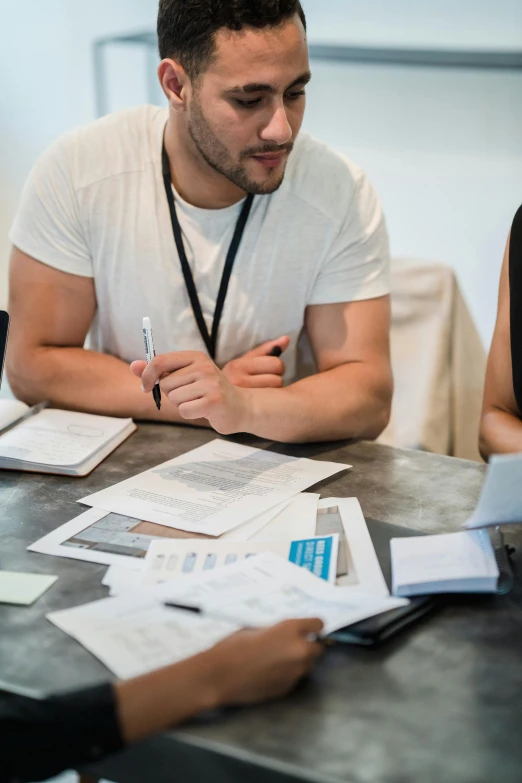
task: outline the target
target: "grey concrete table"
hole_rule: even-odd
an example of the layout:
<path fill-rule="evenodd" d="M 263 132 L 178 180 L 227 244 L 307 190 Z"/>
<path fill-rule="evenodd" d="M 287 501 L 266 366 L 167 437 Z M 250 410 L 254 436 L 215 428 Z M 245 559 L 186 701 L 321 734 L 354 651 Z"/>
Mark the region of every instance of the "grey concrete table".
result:
<path fill-rule="evenodd" d="M 509 783 L 522 780 L 522 610 L 522 589 L 519 584 L 510 596 L 460 599 L 375 651 L 339 646 L 330 649 L 309 680 L 287 699 L 267 705 L 208 716 L 142 744 L 88 770 L 111 780 L 189 783 L 244 781 L 299 781 L 373 783 L 490 783 L 493 779 Z M 110 677 L 104 667 L 84 649 L 45 620 L 44 613 L 101 598 L 107 591 L 99 584 L 105 567 L 25 552 L 28 544 L 82 512 L 75 500 L 210 440 L 212 432 L 190 428 L 144 425 L 86 480 L 3 472 L 0 476 L 0 567 L 57 574 L 61 579 L 30 609 L 0 606 L 0 688 L 36 695 L 96 683 Z M 478 496 L 484 468 L 474 463 L 366 443 L 274 447 L 286 453 L 351 463 L 354 469 L 318 486 L 323 496 L 358 496 L 365 514 L 381 520 L 434 532 L 455 529 L 466 518 Z M 522 534 L 515 527 L 507 539 L 522 545 Z M 245 437 L 243 442 L 267 445 Z"/>

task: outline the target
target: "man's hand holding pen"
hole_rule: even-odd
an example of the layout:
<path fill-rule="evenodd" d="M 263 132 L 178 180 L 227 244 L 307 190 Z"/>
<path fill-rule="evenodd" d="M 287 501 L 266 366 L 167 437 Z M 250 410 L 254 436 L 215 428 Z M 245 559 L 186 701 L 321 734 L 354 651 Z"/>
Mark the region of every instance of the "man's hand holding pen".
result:
<path fill-rule="evenodd" d="M 149 394 L 158 380 L 162 392 L 177 409 L 181 417 L 187 421 L 205 419 L 219 434 L 230 434 L 243 431 L 247 428 L 251 406 L 251 395 L 249 390 L 256 388 L 282 388 L 285 366 L 279 355 L 288 347 L 290 340 L 286 336 L 265 343 L 241 357 L 231 361 L 220 370 L 204 352 L 190 351 L 172 352 L 156 356 L 150 362 L 136 361 L 131 364 L 132 373 L 141 378 L 144 392 Z"/>
<path fill-rule="evenodd" d="M 194 351 L 182 351 L 158 355 L 148 364 L 142 361 L 132 362 L 131 369 L 141 379 L 144 391 L 149 394 L 158 380 L 161 391 L 178 410 L 180 416 L 187 421 L 205 419 L 219 434 L 229 434 L 244 431 L 248 417 L 249 399 L 250 391 L 233 385 L 224 374 L 205 353 Z"/>

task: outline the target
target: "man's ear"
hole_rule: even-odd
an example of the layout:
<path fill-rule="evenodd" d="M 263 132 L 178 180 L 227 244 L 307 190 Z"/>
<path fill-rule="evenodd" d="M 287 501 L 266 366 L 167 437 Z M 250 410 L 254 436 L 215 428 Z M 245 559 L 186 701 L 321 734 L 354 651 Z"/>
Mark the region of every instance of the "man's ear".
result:
<path fill-rule="evenodd" d="M 171 59 L 163 59 L 158 68 L 158 76 L 160 83 L 169 103 L 174 110 L 180 112 L 184 111 L 186 107 L 187 89 L 189 82 L 189 78 L 183 67 L 178 63 Z"/>

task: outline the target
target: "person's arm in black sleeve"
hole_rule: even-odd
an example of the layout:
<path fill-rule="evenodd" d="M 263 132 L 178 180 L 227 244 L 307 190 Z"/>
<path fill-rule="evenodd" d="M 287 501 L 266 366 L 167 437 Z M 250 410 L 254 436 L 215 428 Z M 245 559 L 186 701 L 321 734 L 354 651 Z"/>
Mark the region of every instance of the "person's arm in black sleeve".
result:
<path fill-rule="evenodd" d="M 18 697 L 5 697 L 0 706 L 0 734 L 1 740 L 0 781 L 9 783 L 47 779 L 66 769 L 94 761 L 123 747 L 123 741 L 120 730 L 115 693 L 111 685 L 106 684 L 70 694 L 41 700 Z"/>
<path fill-rule="evenodd" d="M 66 695 L 39 701 L 15 696 L 0 698 L 0 783 L 19 783 L 45 779 L 69 768 L 76 769 L 134 742 L 187 720 L 200 712 L 226 705 L 252 703 L 285 695 L 311 667 L 323 648 L 315 639 L 323 627 L 320 619 L 289 620 L 263 630 L 247 630 L 234 634 L 207 651 L 170 666 L 115 685 L 104 685 Z"/>

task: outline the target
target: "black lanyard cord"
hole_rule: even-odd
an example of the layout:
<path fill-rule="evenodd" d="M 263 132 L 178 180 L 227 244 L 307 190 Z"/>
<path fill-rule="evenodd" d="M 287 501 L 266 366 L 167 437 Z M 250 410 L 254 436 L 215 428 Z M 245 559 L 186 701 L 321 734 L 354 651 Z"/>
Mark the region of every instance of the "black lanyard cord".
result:
<path fill-rule="evenodd" d="M 173 232 L 187 291 L 198 328 L 211 358 L 215 360 L 219 327 L 232 271 L 235 260 L 253 202 L 253 195 L 249 194 L 245 200 L 240 214 L 238 218 L 231 243 L 226 258 L 221 281 L 216 302 L 211 333 L 209 334 L 203 314 L 191 269 L 187 259 L 181 229 L 177 215 L 172 185 L 169 161 L 164 142 L 162 152 L 162 169 L 166 195 L 169 207 Z"/>

